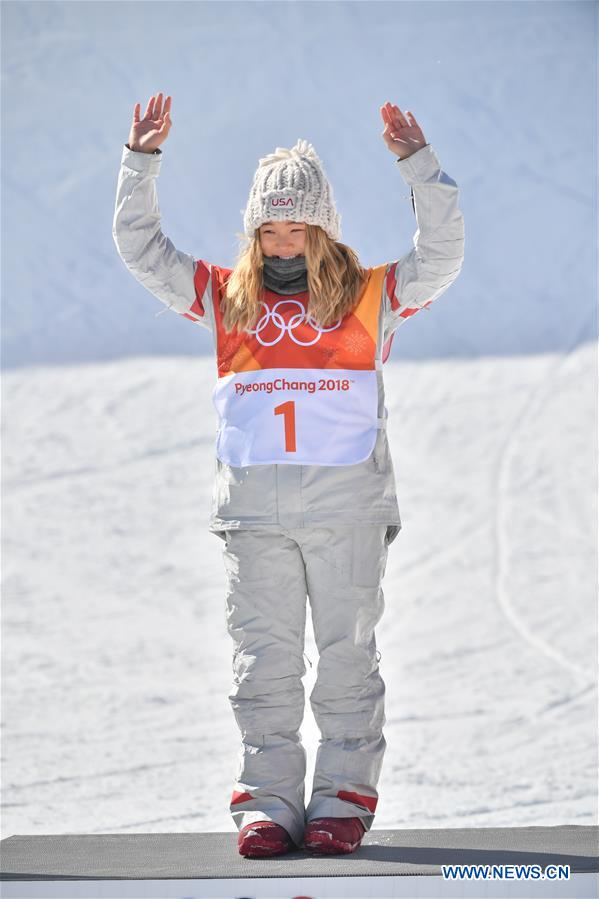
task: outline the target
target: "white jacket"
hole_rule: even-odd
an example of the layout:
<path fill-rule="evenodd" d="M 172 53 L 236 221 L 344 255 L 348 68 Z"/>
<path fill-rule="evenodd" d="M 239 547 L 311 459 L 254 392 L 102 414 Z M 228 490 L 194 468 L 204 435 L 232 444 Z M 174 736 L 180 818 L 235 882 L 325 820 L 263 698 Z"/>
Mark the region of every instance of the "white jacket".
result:
<path fill-rule="evenodd" d="M 396 496 L 395 479 L 386 428 L 380 428 L 371 457 L 357 464 L 336 466 L 324 465 L 262 464 L 238 468 L 215 459 L 215 475 L 209 529 L 224 538 L 225 529 L 277 527 L 335 526 L 353 523 L 388 525 L 388 543 L 394 540 L 402 526 Z M 406 159 L 396 161 L 403 179 L 411 187 L 417 224 L 413 249 L 398 260 L 386 263 L 377 346 L 378 414 L 385 419 L 383 369 L 395 330 L 414 314 L 437 299 L 456 279 L 462 267 L 464 244 L 464 222 L 458 207 L 458 187 L 442 169 L 430 143 Z M 177 250 L 161 229 L 161 218 L 157 200 L 156 183 L 162 160 L 161 150 L 151 155 L 133 151 L 124 145 L 118 181 L 112 234 L 120 256 L 135 278 L 170 309 L 215 333 L 211 275 L 213 264 Z"/>

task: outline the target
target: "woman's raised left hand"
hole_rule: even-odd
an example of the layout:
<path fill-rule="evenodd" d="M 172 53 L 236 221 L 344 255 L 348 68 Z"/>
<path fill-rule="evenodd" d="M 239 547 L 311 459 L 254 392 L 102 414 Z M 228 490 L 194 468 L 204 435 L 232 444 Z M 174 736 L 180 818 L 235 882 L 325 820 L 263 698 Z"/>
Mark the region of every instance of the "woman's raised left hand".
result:
<path fill-rule="evenodd" d="M 379 108 L 385 125 L 382 136 L 389 150 L 402 159 L 406 158 L 416 152 L 427 144 L 426 138 L 412 113 L 407 109 L 404 114 L 397 105 L 387 102 Z"/>

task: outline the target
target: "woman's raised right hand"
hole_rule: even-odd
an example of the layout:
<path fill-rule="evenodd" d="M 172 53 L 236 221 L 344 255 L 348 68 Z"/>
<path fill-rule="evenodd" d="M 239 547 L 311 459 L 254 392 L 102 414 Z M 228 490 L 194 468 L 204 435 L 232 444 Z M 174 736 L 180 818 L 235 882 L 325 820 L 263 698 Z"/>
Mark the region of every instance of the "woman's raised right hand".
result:
<path fill-rule="evenodd" d="M 153 153 L 167 138 L 172 124 L 170 115 L 171 97 L 167 96 L 163 107 L 162 100 L 163 96 L 161 92 L 149 99 L 144 116 L 140 120 L 140 104 L 136 103 L 133 114 L 133 118 L 128 143 L 130 149 L 138 152 Z"/>

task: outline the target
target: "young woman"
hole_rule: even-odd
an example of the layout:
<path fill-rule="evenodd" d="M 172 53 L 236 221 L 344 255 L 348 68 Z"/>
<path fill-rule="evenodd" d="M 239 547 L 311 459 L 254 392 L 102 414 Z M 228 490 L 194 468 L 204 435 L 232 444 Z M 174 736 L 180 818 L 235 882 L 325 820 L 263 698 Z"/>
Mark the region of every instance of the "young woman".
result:
<path fill-rule="evenodd" d="M 142 119 L 136 103 L 128 142 L 123 149 L 112 232 L 119 254 L 133 275 L 169 308 L 212 332 L 217 367 L 213 398 L 218 415 L 213 503 L 209 529 L 224 539 L 223 556 L 227 574 L 226 613 L 234 648 L 234 684 L 229 698 L 241 735 L 240 761 L 229 809 L 238 828 L 238 852 L 249 857 L 281 855 L 297 845 L 322 853 L 353 853 L 372 824 L 378 799 L 377 786 L 386 745 L 383 734 L 385 686 L 379 671 L 374 630 L 385 608 L 381 584 L 389 546 L 401 528 L 387 433 L 382 369 L 396 328 L 447 290 L 459 274 L 463 260 L 464 230 L 456 183 L 445 174 L 413 115 L 388 102 L 382 108 L 383 138 L 411 192 L 418 226 L 413 249 L 396 261 L 364 268 L 355 251 L 340 241 L 340 219 L 323 166 L 311 144 L 300 139 L 292 149 L 279 148 L 259 161 L 244 214 L 244 243 L 232 270 L 178 251 L 162 231 L 156 193 L 163 144 L 171 130 L 171 96 L 152 95 Z M 299 731 L 304 714 L 303 663 L 306 596 L 309 600 L 319 655 L 317 681 L 310 700 L 321 733 L 311 798 L 304 807 L 306 756 Z"/>

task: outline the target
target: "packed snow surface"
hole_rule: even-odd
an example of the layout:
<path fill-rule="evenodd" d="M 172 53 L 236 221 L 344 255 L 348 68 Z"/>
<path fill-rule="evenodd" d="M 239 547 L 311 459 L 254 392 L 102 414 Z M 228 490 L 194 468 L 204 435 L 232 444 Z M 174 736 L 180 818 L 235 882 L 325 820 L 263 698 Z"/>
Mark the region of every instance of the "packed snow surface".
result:
<path fill-rule="evenodd" d="M 201 358 L 143 358 L 82 366 L 21 369 L 4 374 L 5 412 L 8 422 L 3 489 L 4 835 L 28 833 L 234 830 L 228 806 L 236 770 L 240 738 L 227 697 L 232 681 L 232 645 L 225 625 L 222 541 L 207 530 L 214 462 L 216 415 L 210 397 L 215 361 Z M 595 404 L 596 345 L 588 343 L 564 355 L 414 363 L 390 361 L 384 366 L 389 427 L 403 528 L 390 547 L 384 586 L 386 609 L 378 630 L 381 672 L 386 683 L 387 741 L 376 820 L 377 828 L 588 823 L 596 821 L 596 566 L 595 443 L 589 432 Z M 318 737 L 309 705 L 302 733 L 309 757 L 308 791 Z M 318 659 L 308 618 L 306 694 L 312 689 Z"/>

